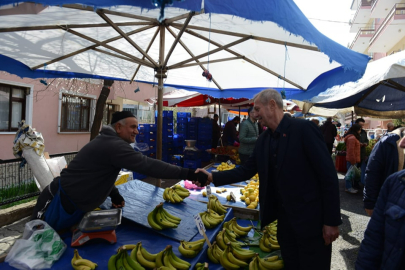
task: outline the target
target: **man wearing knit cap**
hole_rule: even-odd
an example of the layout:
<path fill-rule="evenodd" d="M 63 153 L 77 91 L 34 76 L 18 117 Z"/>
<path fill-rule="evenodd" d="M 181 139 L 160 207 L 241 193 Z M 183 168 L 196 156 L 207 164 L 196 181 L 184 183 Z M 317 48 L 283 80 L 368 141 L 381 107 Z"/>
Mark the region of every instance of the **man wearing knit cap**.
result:
<path fill-rule="evenodd" d="M 31 219 L 43 219 L 56 230 L 66 229 L 78 223 L 86 212 L 93 210 L 103 203 L 107 197 L 111 198 L 113 207 L 125 207 L 125 201 L 114 184 L 121 169 L 126 169 L 157 178 L 198 180 L 203 186 L 208 178 L 202 173 L 195 173 L 195 169 L 189 169 L 176 166 L 145 156 L 133 149 L 129 144 L 135 142 L 135 138 L 138 133 L 138 122 L 135 116 L 127 111 L 113 113 L 111 124 L 103 127 L 98 136 L 83 147 L 71 162 L 68 167 L 62 170 L 61 176 L 54 179 L 42 192 L 35 207 Z"/>

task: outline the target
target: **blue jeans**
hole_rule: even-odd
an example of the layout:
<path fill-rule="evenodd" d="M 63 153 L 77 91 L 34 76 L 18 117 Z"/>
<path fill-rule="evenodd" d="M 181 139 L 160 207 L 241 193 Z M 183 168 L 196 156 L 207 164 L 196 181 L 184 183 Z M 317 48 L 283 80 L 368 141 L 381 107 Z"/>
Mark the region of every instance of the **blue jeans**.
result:
<path fill-rule="evenodd" d="M 351 188 L 352 188 L 352 181 L 350 181 L 346 180 L 345 187 L 347 190 Z M 350 162 L 347 162 L 347 170 L 352 166 Z"/>

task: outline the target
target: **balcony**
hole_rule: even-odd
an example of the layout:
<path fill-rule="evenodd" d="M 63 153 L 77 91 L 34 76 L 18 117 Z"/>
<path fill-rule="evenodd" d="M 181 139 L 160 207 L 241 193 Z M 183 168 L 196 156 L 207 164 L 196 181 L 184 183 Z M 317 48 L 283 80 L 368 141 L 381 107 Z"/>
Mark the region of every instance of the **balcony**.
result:
<path fill-rule="evenodd" d="M 371 0 L 364 0 L 360 1 L 355 1 L 352 3 L 359 2 L 359 4 L 357 8 L 357 10 L 350 24 L 351 24 L 350 31 L 351 33 L 355 33 L 359 31 L 362 28 L 366 27 L 366 26 L 370 19 L 371 9 Z"/>
<path fill-rule="evenodd" d="M 400 0 L 372 0 L 371 3 L 371 15 L 370 13 L 371 18 L 386 18 L 394 5 L 400 2 L 403 2 Z"/>
<path fill-rule="evenodd" d="M 401 3 L 399 4 L 395 4 L 390 11 L 385 19 L 370 40 L 369 47 L 369 52 L 386 52 L 389 50 L 403 38 L 405 34 L 405 3 Z"/>
<path fill-rule="evenodd" d="M 350 49 L 351 49 L 357 52 L 364 53 L 367 49 L 369 45 L 370 39 L 371 38 L 372 38 L 375 33 L 375 30 L 373 29 L 367 28 L 363 28 L 358 31 L 358 32 L 351 45 L 350 44 Z"/>

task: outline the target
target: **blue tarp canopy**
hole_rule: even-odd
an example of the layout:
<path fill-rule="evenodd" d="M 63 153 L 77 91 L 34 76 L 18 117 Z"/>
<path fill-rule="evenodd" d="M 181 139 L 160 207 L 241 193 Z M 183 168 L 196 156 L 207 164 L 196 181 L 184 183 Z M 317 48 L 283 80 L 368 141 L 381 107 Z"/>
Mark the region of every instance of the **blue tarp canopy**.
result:
<path fill-rule="evenodd" d="M 284 88 L 307 89 L 313 80 L 325 72 L 340 73 L 334 80 L 329 80 L 325 87 L 359 79 L 364 72 L 369 57 L 350 50 L 322 35 L 301 12 L 292 0 L 273 0 L 239 1 L 237 6 L 234 1 L 195 0 L 175 1 L 164 9 L 164 24 L 160 24 L 160 7 L 154 7 L 150 0 L 129 1 L 43 0 L 24 2 L 0 0 L 0 69 L 22 77 L 39 78 L 71 77 L 82 78 L 112 78 L 118 80 L 131 80 L 157 82 L 156 71 L 162 68 L 167 71 L 164 85 L 186 86 L 199 91 L 205 88 L 245 91 L 256 88 L 280 87 Z M 214 78 L 210 83 L 201 74 L 207 68 Z M 163 61 L 159 62 L 160 43 L 164 44 Z"/>
<path fill-rule="evenodd" d="M 304 101 L 317 108 L 338 109 L 353 107 L 357 115 L 379 118 L 405 118 L 405 51 L 397 53 L 369 63 L 363 77 L 359 80 L 355 82 L 349 82 L 340 86 L 331 87 L 325 91 L 320 89 L 315 89 L 294 95 L 293 99 Z M 326 82 L 329 78 L 319 78 L 320 85 Z"/>

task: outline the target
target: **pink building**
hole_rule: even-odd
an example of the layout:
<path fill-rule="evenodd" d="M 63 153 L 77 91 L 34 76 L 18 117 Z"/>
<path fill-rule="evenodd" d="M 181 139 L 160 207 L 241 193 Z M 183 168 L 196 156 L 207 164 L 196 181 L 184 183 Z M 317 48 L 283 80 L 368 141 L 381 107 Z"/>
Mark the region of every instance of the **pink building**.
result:
<path fill-rule="evenodd" d="M 45 150 L 51 154 L 78 151 L 90 140 L 90 130 L 94 115 L 96 102 L 102 87 L 102 80 L 78 80 L 50 79 L 46 80 L 47 85 L 41 83 L 40 79 L 22 78 L 0 71 L 0 159 L 10 159 L 14 158 L 12 151 L 13 142 L 19 121 L 24 120 L 44 136 L 45 144 Z M 108 98 L 103 120 L 105 124 L 109 123 L 112 112 L 122 110 L 123 108 L 132 109 L 141 123 L 154 123 L 154 112 L 151 106 L 143 100 L 156 95 L 158 89 L 149 84 L 122 82 L 116 81 L 112 87 Z M 134 92 L 139 86 L 139 91 Z"/>

